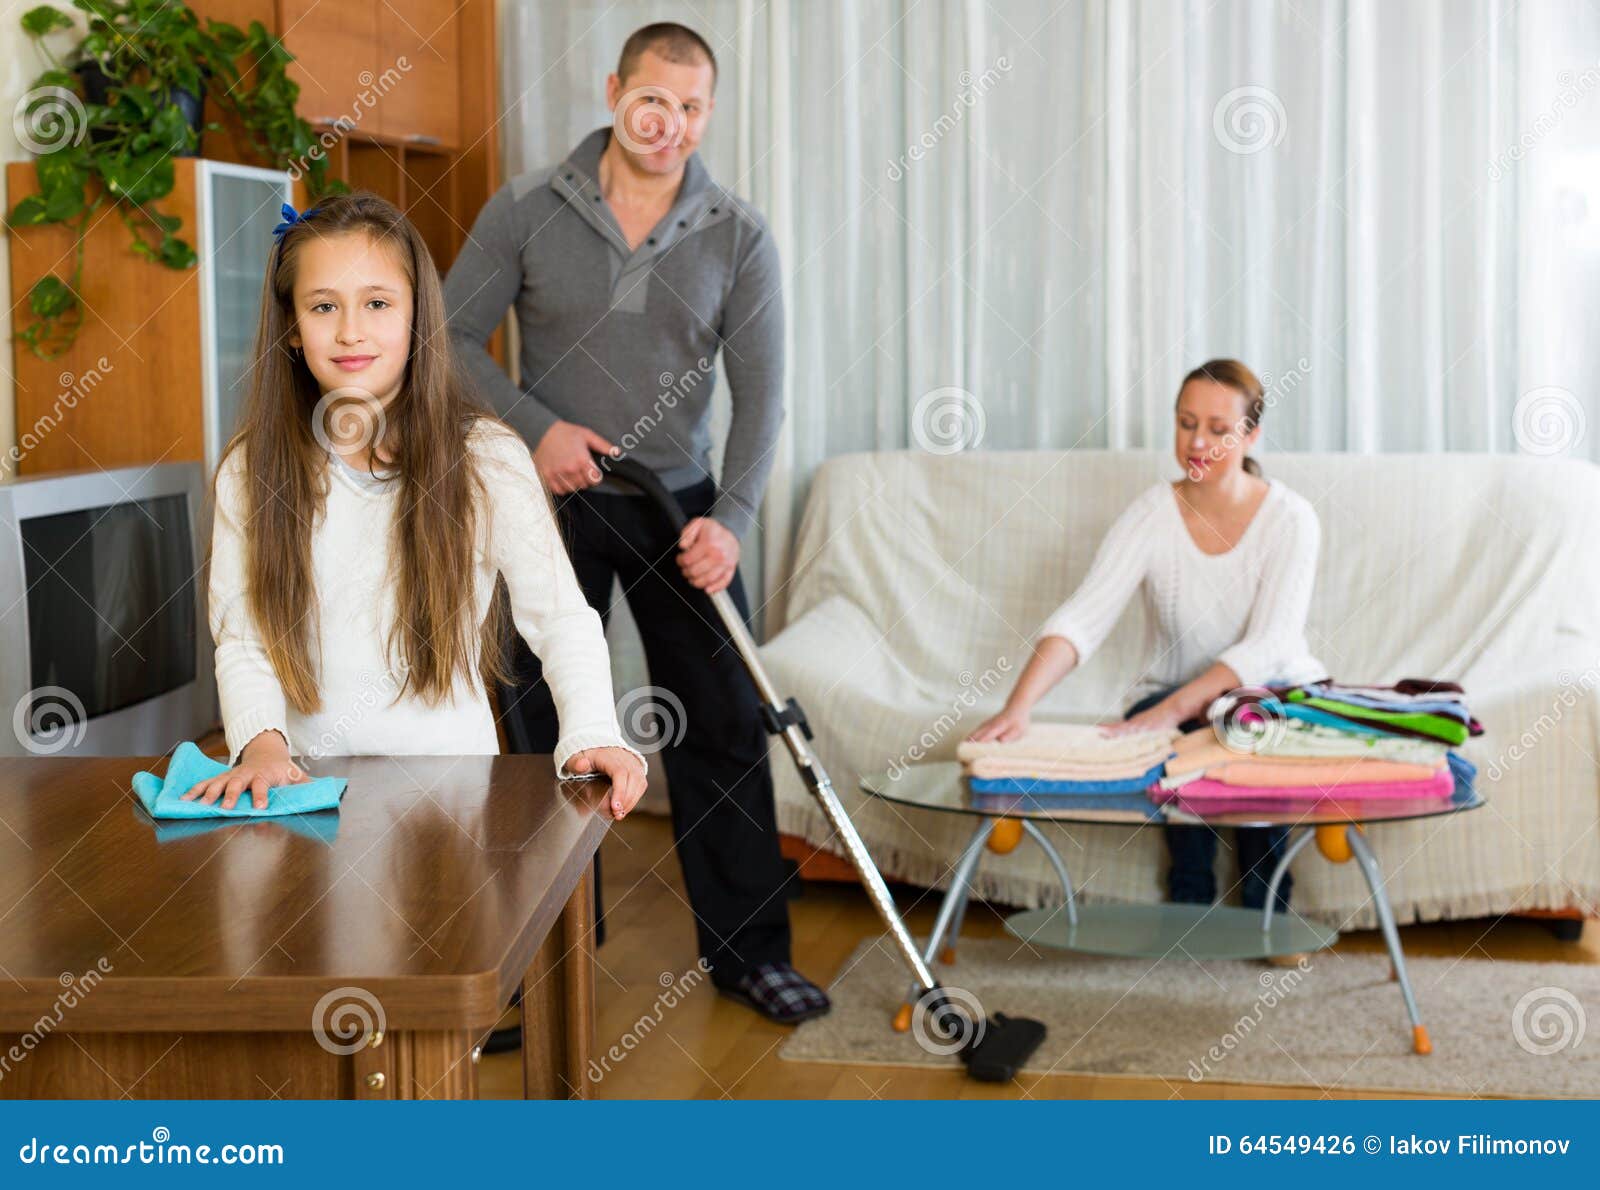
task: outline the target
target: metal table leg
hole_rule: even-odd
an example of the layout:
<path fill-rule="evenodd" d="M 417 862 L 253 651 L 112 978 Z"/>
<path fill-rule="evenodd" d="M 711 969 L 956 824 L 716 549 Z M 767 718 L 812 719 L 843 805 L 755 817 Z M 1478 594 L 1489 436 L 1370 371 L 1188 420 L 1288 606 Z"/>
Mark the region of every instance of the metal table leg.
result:
<path fill-rule="evenodd" d="M 1380 924 L 1413 1029 L 1414 1049 L 1419 1054 L 1431 1054 L 1431 1043 L 1426 1028 L 1421 1022 L 1418 1008 L 1405 964 L 1399 936 L 1381 869 L 1363 834 L 1354 823 L 1345 829 L 1352 853 L 1360 864 L 1375 902 Z"/>
<path fill-rule="evenodd" d="M 1292 861 L 1297 855 L 1315 836 L 1315 828 L 1307 828 L 1285 849 L 1281 858 L 1275 867 L 1269 882 L 1262 917 L 1262 931 L 1266 933 L 1270 932 L 1275 904 L 1279 887 Z"/>
<path fill-rule="evenodd" d="M 1064 895 L 1064 903 L 1070 925 L 1077 926 L 1077 912 L 1072 884 L 1066 865 L 1053 845 L 1032 820 L 1024 819 L 1022 823 L 1024 831 L 1031 836 L 1041 848 L 1057 873 Z"/>
<path fill-rule="evenodd" d="M 924 962 L 931 965 L 940 950 L 941 944 L 959 910 L 963 910 L 969 885 L 995 823 L 993 819 L 981 818 L 953 871 L 949 887 L 942 900 L 924 956 Z M 905 1032 L 911 1027 L 912 1006 L 922 989 L 914 985 L 893 1018 L 896 1031 Z"/>

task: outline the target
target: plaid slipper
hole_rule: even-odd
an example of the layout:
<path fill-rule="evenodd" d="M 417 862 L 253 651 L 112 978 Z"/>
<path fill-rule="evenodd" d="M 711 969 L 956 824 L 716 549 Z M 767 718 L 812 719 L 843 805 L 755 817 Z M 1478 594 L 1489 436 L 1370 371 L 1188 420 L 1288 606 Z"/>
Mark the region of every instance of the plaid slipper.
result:
<path fill-rule="evenodd" d="M 794 1024 L 826 1014 L 831 1009 L 831 1002 L 822 990 L 796 971 L 789 963 L 769 963 L 759 964 L 732 986 L 719 986 L 720 993 L 747 1006 L 776 1023 Z"/>

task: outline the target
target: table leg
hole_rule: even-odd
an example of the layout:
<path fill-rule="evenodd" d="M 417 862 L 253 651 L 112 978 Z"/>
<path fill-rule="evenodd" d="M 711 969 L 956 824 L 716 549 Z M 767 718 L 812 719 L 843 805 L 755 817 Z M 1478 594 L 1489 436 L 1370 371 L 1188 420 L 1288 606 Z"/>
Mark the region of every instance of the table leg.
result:
<path fill-rule="evenodd" d="M 1315 828 L 1307 828 L 1285 849 L 1270 878 L 1263 908 L 1262 929 L 1264 934 L 1270 932 L 1279 887 L 1293 860 L 1298 854 L 1315 836 Z"/>
<path fill-rule="evenodd" d="M 1362 868 L 1376 905 L 1379 921 L 1413 1029 L 1414 1049 L 1419 1054 L 1431 1054 L 1431 1043 L 1426 1028 L 1421 1022 L 1418 1008 L 1405 964 L 1397 927 L 1386 891 L 1384 878 L 1375 856 L 1362 833 L 1354 823 L 1345 829 L 1352 853 Z"/>
<path fill-rule="evenodd" d="M 523 980 L 522 1007 L 524 1098 L 589 1098 L 593 1089 L 589 1070 L 595 1022 L 593 967 L 594 893 L 588 866 Z"/>
<path fill-rule="evenodd" d="M 1032 820 L 1022 819 L 1023 830 L 1030 835 L 1041 848 L 1057 873 L 1064 895 L 1064 903 L 1070 925 L 1077 926 L 1077 912 L 1072 884 L 1067 867 L 1054 846 Z"/>
<path fill-rule="evenodd" d="M 953 872 L 949 887 L 942 900 L 923 960 L 931 965 L 939 953 L 941 944 L 958 912 L 964 905 L 972 876 L 981 858 L 983 849 L 994 827 L 994 819 L 981 817 Z M 896 1012 L 893 1022 L 896 1031 L 905 1032 L 911 1027 L 913 1005 L 923 989 L 913 985 L 905 1000 Z"/>

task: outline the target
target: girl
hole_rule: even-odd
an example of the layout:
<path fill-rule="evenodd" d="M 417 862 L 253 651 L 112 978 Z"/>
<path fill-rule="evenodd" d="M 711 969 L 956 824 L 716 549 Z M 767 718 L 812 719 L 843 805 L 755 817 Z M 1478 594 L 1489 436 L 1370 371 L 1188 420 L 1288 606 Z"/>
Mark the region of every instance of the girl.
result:
<path fill-rule="evenodd" d="M 1320 527 L 1311 504 L 1276 480 L 1265 480 L 1248 451 L 1258 441 L 1265 400 L 1260 380 L 1237 360 L 1212 360 L 1185 376 L 1176 401 L 1174 451 L 1186 478 L 1148 488 L 1112 525 L 1079 589 L 1041 626 L 1037 647 L 1003 710 L 972 733 L 975 740 L 1010 740 L 1024 734 L 1035 702 L 1100 646 L 1136 588 L 1141 588 L 1157 638 L 1155 658 L 1140 681 L 1123 723 L 1103 728 L 1108 736 L 1141 729 L 1168 730 L 1202 716 L 1214 698 L 1238 687 L 1297 683 L 1324 678 L 1326 672 L 1306 646 L 1305 626 L 1320 545 Z M 1173 901 L 1210 903 L 1215 898 L 1215 833 L 1208 827 L 1168 827 L 1169 895 Z M 1288 833 L 1286 827 L 1240 829 L 1235 833 L 1244 906 L 1259 908 Z M 1291 883 L 1287 873 L 1279 889 L 1278 906 L 1286 911 Z"/>
<path fill-rule="evenodd" d="M 553 757 L 560 777 L 607 776 L 611 783 L 609 812 L 620 820 L 645 790 L 645 760 L 622 740 L 601 624 L 578 585 L 527 447 L 517 434 L 470 399 L 451 360 L 440 281 L 423 240 L 398 209 L 374 194 L 359 192 L 329 198 L 301 217 L 286 207 L 264 287 L 251 395 L 214 479 L 208 608 L 222 715 L 233 768 L 190 789 L 184 797 L 233 808 L 247 789 L 255 809 L 266 807 L 268 787 L 310 780 L 290 755 L 493 754 L 499 751 L 487 683 L 507 679 L 503 629 L 507 601 L 495 598 L 497 574 L 506 581 L 511 621 L 543 664 L 563 729 Z"/>

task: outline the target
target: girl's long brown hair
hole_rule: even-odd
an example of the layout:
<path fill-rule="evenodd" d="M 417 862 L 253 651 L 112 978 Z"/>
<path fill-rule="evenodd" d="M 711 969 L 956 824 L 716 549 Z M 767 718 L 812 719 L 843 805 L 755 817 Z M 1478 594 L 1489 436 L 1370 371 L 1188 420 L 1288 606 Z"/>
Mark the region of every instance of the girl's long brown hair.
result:
<path fill-rule="evenodd" d="M 385 452 L 393 458 L 399 489 L 389 557 L 396 616 L 384 648 L 395 672 L 405 674 L 396 699 L 408 691 L 433 705 L 448 694 L 458 672 L 471 676 L 473 660 L 486 690 L 510 677 L 503 646 L 509 618 L 503 597 L 493 598 L 486 622 L 475 625 L 472 574 L 484 485 L 467 447 L 467 435 L 479 418 L 497 419 L 474 399 L 452 359 L 440 279 L 424 241 L 400 210 L 374 193 L 359 191 L 326 198 L 287 231 L 273 254 L 263 290 L 250 392 L 236 431 L 221 456 L 243 450 L 245 554 L 250 609 L 288 703 L 303 715 L 320 709 L 320 659 L 311 659 L 319 601 L 346 598 L 345 591 L 316 591 L 310 537 L 327 492 L 329 455 L 313 428 L 313 418 L 339 416 L 318 406 L 323 395 L 301 352 L 288 345 L 296 324 L 293 302 L 296 257 L 309 237 L 363 233 L 392 248 L 413 288 L 414 304 L 409 359 L 400 390 L 383 415 Z"/>

